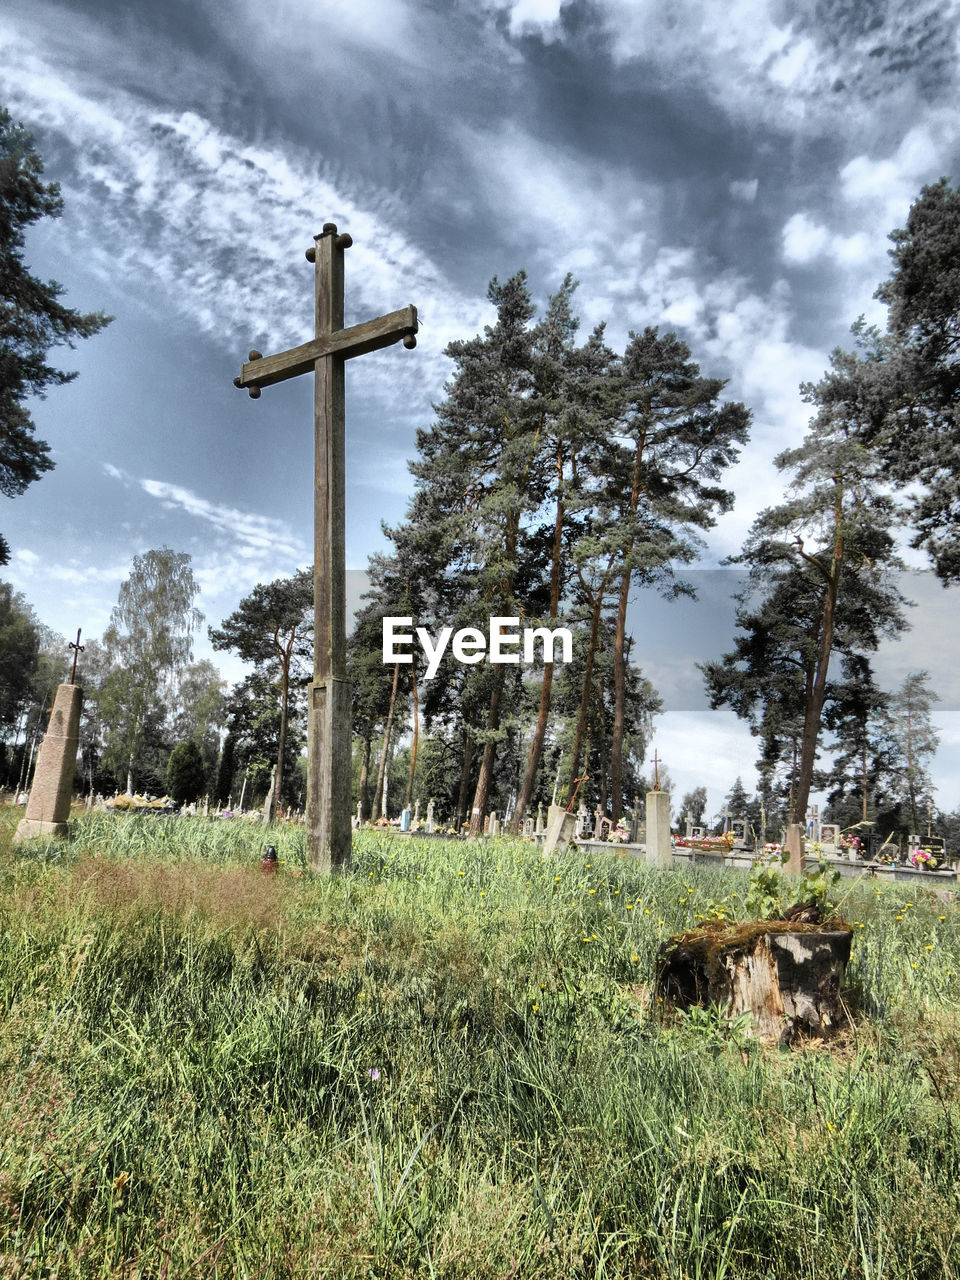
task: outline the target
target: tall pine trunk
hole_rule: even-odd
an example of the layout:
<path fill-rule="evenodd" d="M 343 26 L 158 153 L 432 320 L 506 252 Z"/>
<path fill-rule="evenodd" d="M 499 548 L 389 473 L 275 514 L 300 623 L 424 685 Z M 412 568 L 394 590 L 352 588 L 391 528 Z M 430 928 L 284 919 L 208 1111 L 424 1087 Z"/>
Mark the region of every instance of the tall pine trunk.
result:
<path fill-rule="evenodd" d="M 371 756 L 371 738 L 369 733 L 365 733 L 363 739 L 363 749 L 359 785 L 360 811 L 360 822 L 368 821 L 370 815 L 369 796 L 369 768 Z"/>
<path fill-rule="evenodd" d="M 381 807 L 387 763 L 399 675 L 400 664 L 398 662 L 395 666 L 387 719 L 385 729 L 383 747 L 379 764 L 377 782 L 374 798 L 373 809 L 374 821 Z"/>
<path fill-rule="evenodd" d="M 625 731 L 626 677 L 626 642 L 625 637 L 627 609 L 631 576 L 629 564 L 625 569 L 621 579 L 615 630 L 614 661 L 614 714 L 610 760 L 610 774 L 613 823 L 617 823 L 622 815 L 622 760 Z M 646 436 L 644 431 L 639 438 L 635 457 L 630 504 L 631 518 L 635 517 L 639 504 L 642 453 L 645 446 Z M 633 548 L 632 537 L 624 554 L 629 557 Z"/>
<path fill-rule="evenodd" d="M 416 667 L 414 663 L 411 667 L 412 684 L 413 716 L 414 721 L 410 763 L 405 800 L 405 806 L 408 810 L 411 807 L 417 758 L 419 731 L 419 717 L 418 694 L 416 675 Z"/>
<path fill-rule="evenodd" d="M 629 571 L 622 575 L 616 622 L 614 652 L 614 709 L 611 741 L 610 764 L 611 817 L 615 825 L 622 816 L 623 745 L 625 736 L 626 668 L 626 654 L 625 629 L 630 580 Z"/>
<path fill-rule="evenodd" d="M 580 757 L 586 731 L 589 702 L 592 691 L 592 679 L 594 659 L 598 643 L 602 606 L 608 574 L 605 575 L 593 599 L 591 629 L 582 688 L 578 719 L 572 755 L 570 776 L 568 786 L 568 795 L 572 798 L 576 789 L 579 773 Z"/>
<path fill-rule="evenodd" d="M 465 719 L 463 727 L 463 743 L 460 785 L 457 804 L 457 820 L 456 831 L 460 832 L 466 819 L 470 790 L 470 778 L 473 760 L 474 738 L 471 724 Z"/>
<path fill-rule="evenodd" d="M 549 716 L 554 664 L 545 662 L 541 688 L 540 701 L 537 720 L 529 750 L 522 784 L 512 825 L 512 832 L 519 834 L 529 806 L 541 760 Z M 564 506 L 562 497 L 563 467 L 562 453 L 558 451 L 556 460 L 558 492 L 551 562 L 550 595 L 549 609 L 551 624 L 558 617 L 561 573 Z"/>
<path fill-rule="evenodd" d="M 288 709 L 289 654 L 287 660 L 281 665 L 281 714 L 276 765 L 273 785 L 268 798 L 268 807 L 265 817 L 265 822 L 272 823 L 276 820 L 277 809 L 283 778 L 285 745 Z"/>
<path fill-rule="evenodd" d="M 471 812 L 469 833 L 472 838 L 482 835 L 487 802 L 492 781 L 496 752 L 496 740 L 491 737 L 485 745 Z M 495 670 L 493 687 L 491 693 L 487 727 L 491 733 L 499 729 L 501 696 L 504 677 L 504 666 L 498 665 Z"/>
<path fill-rule="evenodd" d="M 843 499 L 842 477 L 834 476 L 835 493 L 834 504 L 834 534 L 832 555 L 829 568 L 825 570 L 815 558 L 804 553 L 801 542 L 799 549 L 801 557 L 825 576 L 824 602 L 820 624 L 816 666 L 808 677 L 803 727 L 801 739 L 799 772 L 791 810 L 791 822 L 804 826 L 812 783 L 823 708 L 826 696 L 826 684 L 834 630 L 836 606 L 844 548 L 842 503 Z"/>

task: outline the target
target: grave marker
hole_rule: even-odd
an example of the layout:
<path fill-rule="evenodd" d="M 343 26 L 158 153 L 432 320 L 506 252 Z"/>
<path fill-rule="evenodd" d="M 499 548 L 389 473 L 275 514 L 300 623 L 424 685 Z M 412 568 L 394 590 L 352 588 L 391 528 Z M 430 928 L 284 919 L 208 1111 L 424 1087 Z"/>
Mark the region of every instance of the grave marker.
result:
<path fill-rule="evenodd" d="M 37 836 L 64 836 L 67 830 L 78 745 L 81 701 L 81 688 L 71 683 L 58 686 L 47 730 L 40 748 L 24 816 L 16 829 L 14 840 L 18 842 Z"/>
<path fill-rule="evenodd" d="M 418 325 L 416 308 L 411 306 L 344 329 L 344 251 L 353 244 L 350 235 L 338 235 L 335 223 L 326 223 L 305 256 L 315 264 L 315 339 L 268 358 L 253 350 L 234 384 L 258 399 L 262 388 L 304 373 L 314 372 L 315 465 L 314 594 L 315 611 L 314 678 L 308 689 L 308 766 L 306 836 L 308 858 L 313 865 L 332 871 L 348 865 L 351 856 L 350 795 L 351 694 L 346 676 L 344 397 L 344 366 L 347 359 L 403 341 L 405 348 L 415 347 Z"/>

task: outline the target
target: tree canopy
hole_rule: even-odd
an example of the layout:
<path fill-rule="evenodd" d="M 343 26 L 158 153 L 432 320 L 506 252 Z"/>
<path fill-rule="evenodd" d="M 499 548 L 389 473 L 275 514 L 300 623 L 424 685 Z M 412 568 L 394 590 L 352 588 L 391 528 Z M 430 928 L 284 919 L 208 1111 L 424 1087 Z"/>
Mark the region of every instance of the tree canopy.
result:
<path fill-rule="evenodd" d="M 9 497 L 17 496 L 54 465 L 48 444 L 35 436 L 35 425 L 25 403 L 32 396 L 42 396 L 47 388 L 69 382 L 77 375 L 58 369 L 47 362 L 48 350 L 59 345 L 72 346 L 75 339 L 89 337 L 101 330 L 112 319 L 101 312 L 83 314 L 62 304 L 63 287 L 55 281 L 43 282 L 30 273 L 24 261 L 25 229 L 45 217 L 59 217 L 63 207 L 58 183 L 42 183 L 43 166 L 31 135 L 0 107 L 0 492 Z M 0 534 L 0 565 L 9 559 L 9 546 Z"/>

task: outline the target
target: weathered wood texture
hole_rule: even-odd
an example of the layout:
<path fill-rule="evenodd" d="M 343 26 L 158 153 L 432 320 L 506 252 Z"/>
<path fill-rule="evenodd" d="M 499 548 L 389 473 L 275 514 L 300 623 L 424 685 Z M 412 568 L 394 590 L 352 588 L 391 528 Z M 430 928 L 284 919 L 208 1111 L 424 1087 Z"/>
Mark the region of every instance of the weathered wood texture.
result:
<path fill-rule="evenodd" d="M 350 746 L 352 722 L 350 690 L 346 678 L 344 392 L 344 360 L 402 341 L 408 349 L 416 345 L 417 313 L 414 306 L 344 329 L 344 250 L 353 244 L 350 235 L 338 235 L 335 223 L 327 223 L 306 256 L 315 266 L 315 339 L 285 352 L 265 357 L 253 352 L 234 384 L 257 398 L 261 388 L 310 371 L 315 373 L 314 584 L 315 625 L 314 676 L 308 699 L 308 777 L 306 802 L 307 856 L 312 865 L 329 870 L 348 865 L 351 851 L 350 812 Z"/>
<path fill-rule="evenodd" d="M 847 1019 L 840 992 L 850 954 L 852 929 L 835 921 L 823 926 L 765 921 L 742 925 L 709 925 L 668 940 L 659 950 L 656 981 L 657 994 L 676 1009 L 713 1003 L 730 1019 L 749 1011 L 753 1019 L 752 1032 L 759 1038 L 787 1043 L 800 1031 L 825 1038 Z"/>
<path fill-rule="evenodd" d="M 243 364 L 237 385 L 242 388 L 253 386 L 263 388 L 313 370 L 317 360 L 330 355 L 348 359 L 393 345 L 405 337 L 418 332 L 417 308 L 411 305 L 378 318 L 321 336 L 278 355 L 261 357 Z"/>

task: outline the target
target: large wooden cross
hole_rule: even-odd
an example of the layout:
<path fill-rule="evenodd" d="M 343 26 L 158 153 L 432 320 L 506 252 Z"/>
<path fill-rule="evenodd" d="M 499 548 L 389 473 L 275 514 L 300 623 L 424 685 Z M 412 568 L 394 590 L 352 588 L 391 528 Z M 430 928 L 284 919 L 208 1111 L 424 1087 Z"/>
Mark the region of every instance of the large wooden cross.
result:
<path fill-rule="evenodd" d="M 315 373 L 315 461 L 314 600 L 315 608 L 314 679 L 308 690 L 308 778 L 306 812 L 307 857 L 319 869 L 336 870 L 349 864 L 351 853 L 350 807 L 352 707 L 346 675 L 344 395 L 344 360 L 399 342 L 409 349 L 416 345 L 417 313 L 414 305 L 344 329 L 344 250 L 352 245 L 352 237 L 338 234 L 336 224 L 326 223 L 305 256 L 315 264 L 315 339 L 278 355 L 264 357 L 252 350 L 235 383 L 257 399 L 262 388 L 306 372 Z"/>

